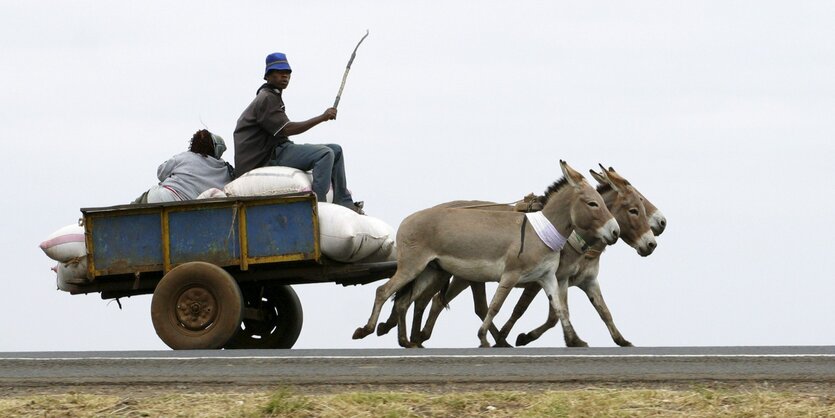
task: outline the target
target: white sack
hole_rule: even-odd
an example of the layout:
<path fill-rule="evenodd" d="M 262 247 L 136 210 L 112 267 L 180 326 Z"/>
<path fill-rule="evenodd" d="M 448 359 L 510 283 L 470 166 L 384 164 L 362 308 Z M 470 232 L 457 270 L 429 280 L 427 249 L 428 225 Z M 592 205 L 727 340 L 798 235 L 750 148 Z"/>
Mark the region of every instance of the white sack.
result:
<path fill-rule="evenodd" d="M 87 269 L 88 265 L 86 256 L 67 263 L 60 263 L 52 269 L 57 272 L 57 285 L 60 290 L 66 291 L 70 291 L 72 285 L 79 285 L 88 283 L 87 274 Z"/>
<path fill-rule="evenodd" d="M 226 185 L 223 191 L 230 196 L 264 196 L 277 195 L 300 192 L 308 192 L 312 190 L 312 174 L 291 167 L 272 166 L 258 168 L 250 171 Z M 327 200 L 332 202 L 332 191 L 328 190 Z"/>
<path fill-rule="evenodd" d="M 75 223 L 61 228 L 49 235 L 39 246 L 51 259 L 61 262 L 66 262 L 76 258 L 86 256 L 87 252 L 85 243 L 84 228 Z"/>
<path fill-rule="evenodd" d="M 227 197 L 227 194 L 223 191 L 219 189 L 215 188 L 211 188 L 198 195 L 196 199 L 222 198 Z"/>
<path fill-rule="evenodd" d="M 362 260 L 373 256 L 383 258 L 390 258 L 394 245 L 394 234 L 392 228 L 382 221 L 372 217 L 360 215 L 353 211 L 341 205 L 319 202 L 318 206 L 319 216 L 320 242 L 322 253 L 333 260 L 344 262 L 353 262 Z"/>
<path fill-rule="evenodd" d="M 397 261 L 397 250 L 396 245 L 394 239 L 393 240 L 394 235 L 391 235 L 389 240 L 388 240 L 381 246 L 379 250 L 373 253 L 366 258 L 358 261 L 363 262 L 370 263 L 392 261 Z"/>
<path fill-rule="evenodd" d="M 374 252 L 365 258 L 357 261 L 370 262 L 396 261 L 396 256 L 395 233 L 392 227 L 383 221 L 379 219 L 365 215 L 366 216 L 358 216 L 361 220 L 369 225 L 371 229 L 379 233 L 385 232 L 387 235 L 387 239 L 381 243 L 379 248 Z"/>

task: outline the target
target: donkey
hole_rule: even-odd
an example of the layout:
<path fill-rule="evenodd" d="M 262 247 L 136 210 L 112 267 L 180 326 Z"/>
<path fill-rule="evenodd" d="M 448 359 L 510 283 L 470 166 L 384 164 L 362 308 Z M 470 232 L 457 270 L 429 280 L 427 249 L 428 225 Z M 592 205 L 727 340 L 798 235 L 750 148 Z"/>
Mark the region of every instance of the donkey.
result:
<path fill-rule="evenodd" d="M 450 275 L 442 271 L 436 271 L 429 274 L 425 273 L 421 275 L 414 285 L 400 290 L 395 300 L 395 305 L 388 320 L 377 325 L 377 335 L 386 334 L 396 323 L 398 327 L 398 343 L 403 347 L 422 347 L 422 343 L 428 339 L 443 305 L 469 286 L 472 291 L 476 314 L 483 320 L 487 310 L 486 294 L 484 283 L 467 281 L 460 278 L 452 282 L 452 288 L 447 291 Z M 656 244 L 651 228 L 653 226 L 647 223 L 647 215 L 639 211 L 642 207 L 641 196 L 634 188 L 630 188 L 628 182 L 612 170 L 611 181 L 608 177 L 606 169 L 601 164 L 602 174 L 589 170 L 601 185 L 598 189 L 621 227 L 621 237 L 643 256 L 649 255 L 655 248 Z M 506 211 L 510 210 L 529 211 L 542 207 L 533 196 L 529 195 L 515 207 L 483 201 L 455 201 L 442 204 L 435 207 L 479 209 Z M 559 277 L 579 268 L 584 250 L 570 254 L 568 249 L 563 249 L 557 276 Z M 423 312 L 434 294 L 444 291 L 441 295 L 446 297 L 444 303 L 436 302 L 423 330 L 419 329 Z M 405 316 L 408 306 L 414 301 L 414 317 L 411 338 L 407 340 L 405 332 Z M 491 327 L 490 331 L 496 341 L 497 346 L 511 346 L 505 341 L 507 334 L 500 334 L 495 327 Z M 532 289 L 524 294 L 532 299 L 540 288 L 534 282 L 523 286 Z M 568 242 L 577 247 L 584 245 L 583 240 L 575 233 L 570 236 Z M 578 340 L 574 344 L 582 346 L 585 342 Z M 604 187 L 608 195 L 603 195 Z M 525 311 L 522 307 L 519 315 Z"/>
<path fill-rule="evenodd" d="M 591 174 L 600 184 L 597 189 L 619 223 L 621 230 L 621 238 L 636 250 L 642 256 L 649 256 L 656 247 L 653 235 L 660 235 L 666 227 L 666 219 L 662 213 L 611 167 L 607 170 L 601 166 L 602 172 L 598 174 L 590 169 Z M 599 265 L 599 257 L 606 246 L 599 244 L 589 248 L 576 233 L 569 238 L 568 245 L 562 251 L 560 265 L 557 274 L 558 281 L 567 282 L 569 286 L 578 286 L 585 292 L 607 326 L 614 341 L 620 346 L 631 346 L 630 342 L 624 339 L 613 323 L 611 315 L 604 301 L 596 278 Z M 445 295 L 439 295 L 434 298 L 431 311 L 423 330 L 418 334 L 413 331 L 411 344 L 419 346 L 430 337 L 436 320 L 446 302 L 454 297 L 468 285 L 472 287 L 475 307 L 479 316 L 484 315 L 483 303 L 477 300 L 484 293 L 484 289 L 476 289 L 481 283 L 467 283 L 459 279 L 453 279 Z M 527 284 L 524 291 L 509 320 L 495 338 L 498 346 L 508 346 L 506 338 L 515 321 L 522 315 L 540 289 L 536 284 Z M 516 345 L 524 345 L 536 339 L 546 330 L 555 325 L 557 318 L 549 315 L 548 322 L 530 333 L 518 335 Z M 578 340 L 576 344 L 584 346 L 585 342 Z M 416 317 L 420 306 L 416 303 Z"/>
<path fill-rule="evenodd" d="M 481 347 L 490 347 L 486 333 L 511 288 L 521 283 L 538 282 L 548 296 L 556 316 L 562 323 L 567 340 L 575 337 L 561 297 L 557 297 L 558 285 L 555 274 L 559 264 L 559 251 L 565 243 L 565 237 L 575 231 L 593 241 L 601 240 L 608 244 L 616 243 L 620 233 L 618 225 L 597 191 L 588 184 L 583 176 L 561 160 L 560 165 L 564 177 L 552 185 L 546 193 L 546 202 L 539 216 L 530 217 L 520 213 L 483 210 L 475 211 L 450 208 L 429 208 L 410 215 L 401 224 L 397 234 L 398 250 L 398 268 L 393 277 L 385 284 L 377 288 L 375 302 L 368 322 L 354 332 L 353 339 L 363 338 L 373 332 L 382 306 L 389 297 L 405 285 L 413 281 L 430 266 L 457 276 L 479 281 L 498 281 L 499 285 L 478 333 Z M 540 238 L 534 225 L 548 231 Z"/>
<path fill-rule="evenodd" d="M 576 264 L 576 271 L 566 277 L 557 280 L 568 280 L 569 286 L 576 286 L 583 290 L 605 324 L 614 342 L 622 347 L 631 347 L 632 343 L 625 339 L 615 325 L 611 314 L 603 298 L 598 280 L 600 256 L 606 248 L 598 244 L 593 246 L 584 252 L 578 246 L 570 245 L 563 252 L 574 252 L 579 260 Z M 617 212 L 613 205 L 618 205 L 617 201 L 612 200 L 613 194 L 606 189 L 610 188 L 615 189 L 618 184 L 625 185 L 627 190 L 631 190 L 640 198 L 647 215 L 652 234 L 660 235 L 666 226 L 666 219 L 661 212 L 626 180 L 610 167 L 608 171 L 604 169 L 603 173 L 612 181 L 607 182 L 603 175 L 591 171 L 592 175 L 600 184 L 598 190 L 612 211 Z M 539 290 L 529 286 L 525 290 L 517 303 L 511 316 L 501 329 L 499 339 L 504 340 L 517 320 L 526 310 Z M 546 323 L 530 332 L 519 334 L 516 341 L 516 346 L 524 346 L 537 339 L 547 330 L 554 326 Z M 623 220 L 616 215 L 622 230 L 631 229 L 625 224 L 629 220 Z M 630 243 L 627 233 L 623 233 L 622 237 L 625 242 Z M 550 321 L 558 320 L 549 314 Z M 649 256 L 638 250 L 639 254 L 643 256 Z M 634 215 L 631 220 L 635 221 Z"/>
<path fill-rule="evenodd" d="M 420 328 L 424 310 L 432 300 L 432 296 L 438 293 L 444 296 L 452 275 L 430 265 L 416 280 L 403 287 L 395 294 L 393 307 L 387 320 L 378 324 L 376 334 L 380 336 L 386 334 L 397 325 L 398 331 L 398 342 L 401 347 L 408 348 L 422 348 L 422 344 L 411 342 L 419 340 Z M 455 208 L 475 210 L 530 212 L 541 211 L 544 204 L 544 199 L 531 193 L 513 204 L 504 204 L 486 201 L 470 200 L 458 200 L 436 205 L 435 208 Z M 488 309 L 484 282 L 468 282 L 472 288 L 474 302 L 476 306 L 476 313 L 483 321 Z M 412 324 L 411 339 L 407 338 L 405 318 L 408 308 L 414 302 L 414 316 Z M 489 330 L 494 339 L 499 339 L 499 331 L 496 327 L 491 325 Z"/>

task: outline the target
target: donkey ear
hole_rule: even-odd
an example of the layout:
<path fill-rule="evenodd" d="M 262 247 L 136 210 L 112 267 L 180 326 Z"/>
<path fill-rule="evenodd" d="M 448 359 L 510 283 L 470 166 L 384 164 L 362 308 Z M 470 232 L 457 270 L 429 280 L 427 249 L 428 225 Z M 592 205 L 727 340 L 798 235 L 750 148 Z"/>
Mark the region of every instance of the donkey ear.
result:
<path fill-rule="evenodd" d="M 584 177 L 578 172 L 569 166 L 564 160 L 560 160 L 560 164 L 562 172 L 568 183 L 570 185 L 575 188 L 580 187 L 580 182 L 584 181 Z"/>
<path fill-rule="evenodd" d="M 604 175 L 596 172 L 594 170 L 590 169 L 589 171 L 591 175 L 598 183 L 603 184 L 608 184 L 608 182 Z"/>
<path fill-rule="evenodd" d="M 622 184 L 618 182 L 614 175 L 612 175 L 612 172 L 607 170 L 602 164 L 598 164 L 601 169 L 602 176 L 605 178 L 605 183 L 612 187 L 613 190 L 618 193 L 621 193 L 622 189 Z"/>
<path fill-rule="evenodd" d="M 619 186 L 624 188 L 630 185 L 629 181 L 627 180 L 613 169 L 611 166 L 607 171 L 607 177 L 614 183 L 618 183 Z"/>

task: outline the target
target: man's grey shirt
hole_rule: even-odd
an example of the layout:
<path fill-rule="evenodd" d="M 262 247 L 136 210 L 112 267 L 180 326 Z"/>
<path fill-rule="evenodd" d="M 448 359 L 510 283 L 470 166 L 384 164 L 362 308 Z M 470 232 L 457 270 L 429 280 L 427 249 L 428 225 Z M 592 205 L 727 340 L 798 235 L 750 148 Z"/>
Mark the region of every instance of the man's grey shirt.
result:
<path fill-rule="evenodd" d="M 244 111 L 238 120 L 234 134 L 235 156 L 235 176 L 238 177 L 253 169 L 264 166 L 272 158 L 275 147 L 289 141 L 288 137 L 279 133 L 290 121 L 286 114 L 280 90 L 264 85 L 259 90 L 256 97 Z"/>

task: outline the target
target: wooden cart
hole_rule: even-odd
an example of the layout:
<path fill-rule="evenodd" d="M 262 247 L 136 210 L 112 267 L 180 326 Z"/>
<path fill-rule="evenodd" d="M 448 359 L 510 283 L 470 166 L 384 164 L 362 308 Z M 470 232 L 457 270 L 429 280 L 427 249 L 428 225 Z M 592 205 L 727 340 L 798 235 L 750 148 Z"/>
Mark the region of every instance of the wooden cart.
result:
<path fill-rule="evenodd" d="M 364 284 L 392 276 L 396 270 L 396 262 L 342 263 L 329 260 L 321 254 L 316 198 L 310 193 L 267 197 L 239 197 L 140 205 L 128 205 L 82 209 L 87 249 L 87 284 L 68 286 L 68 292 L 75 294 L 99 292 L 103 300 L 152 293 L 151 317 L 157 334 L 172 349 L 260 348 L 291 348 L 301 332 L 303 317 L 300 301 L 290 285 L 329 282 L 345 285 Z"/>

